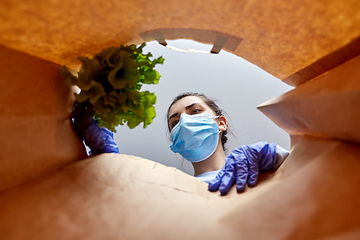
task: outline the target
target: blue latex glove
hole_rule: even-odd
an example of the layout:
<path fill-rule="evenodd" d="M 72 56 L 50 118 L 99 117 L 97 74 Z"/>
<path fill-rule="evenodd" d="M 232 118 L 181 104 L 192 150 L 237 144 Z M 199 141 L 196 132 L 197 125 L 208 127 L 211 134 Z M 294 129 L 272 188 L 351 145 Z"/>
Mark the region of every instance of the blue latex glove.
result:
<path fill-rule="evenodd" d="M 225 159 L 226 163 L 215 178 L 209 182 L 208 189 L 211 191 L 215 191 L 219 190 L 221 194 L 226 194 L 235 183 L 238 192 L 243 192 L 247 184 L 251 187 L 256 185 L 258 177 L 259 171 L 266 171 L 273 170 L 276 162 L 276 144 L 272 143 L 260 142 L 249 145 L 245 145 L 235 149 L 231 152 L 230 156 Z"/>
<path fill-rule="evenodd" d="M 88 106 L 88 102 L 81 103 L 75 102 L 73 109 L 73 118 L 75 129 L 80 138 L 84 140 L 86 145 L 91 149 L 91 153 L 119 153 L 118 147 L 114 140 L 113 134 L 114 133 L 103 127 L 101 128 L 98 126 L 93 118 L 93 111 L 90 107 L 86 107 Z"/>

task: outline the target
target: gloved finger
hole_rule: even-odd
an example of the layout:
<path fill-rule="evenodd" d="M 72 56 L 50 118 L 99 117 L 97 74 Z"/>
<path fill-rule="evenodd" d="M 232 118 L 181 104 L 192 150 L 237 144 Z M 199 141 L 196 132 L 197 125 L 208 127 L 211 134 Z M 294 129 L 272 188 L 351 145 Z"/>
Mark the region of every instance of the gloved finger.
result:
<path fill-rule="evenodd" d="M 91 104 L 88 104 L 85 114 L 83 115 L 82 124 L 86 125 L 87 124 L 91 122 L 93 118 L 94 112 Z"/>
<path fill-rule="evenodd" d="M 249 186 L 252 187 L 256 185 L 258 177 L 259 172 L 259 168 L 258 163 L 255 162 L 250 159 L 249 162 L 249 168 L 248 179 L 247 181 Z"/>
<path fill-rule="evenodd" d="M 246 158 L 241 159 L 243 160 L 237 162 L 236 165 L 236 188 L 238 192 L 242 192 L 245 189 L 248 177 L 248 162 Z"/>
<path fill-rule="evenodd" d="M 208 185 L 208 189 L 209 191 L 213 191 L 213 192 L 218 190 L 219 187 L 225 172 L 224 173 L 224 169 L 221 169 L 221 170 L 214 179 L 210 181 Z"/>
<path fill-rule="evenodd" d="M 82 119 L 82 116 L 84 116 L 86 112 L 86 107 L 88 103 L 89 102 L 81 102 L 75 101 L 73 108 L 73 118 L 76 120 Z"/>
<path fill-rule="evenodd" d="M 89 127 L 83 134 L 82 136 L 85 141 L 85 144 L 91 149 L 91 153 L 96 153 L 94 154 L 103 153 L 119 153 L 119 150 L 117 145 L 113 138 L 113 133 L 105 128 L 101 128 L 93 121 Z"/>
<path fill-rule="evenodd" d="M 220 184 L 219 189 L 219 190 L 221 194 L 225 194 L 228 193 L 231 188 L 234 184 L 235 180 L 235 166 L 232 164 L 227 164 L 229 165 L 225 165 L 224 174 L 224 175 Z"/>
<path fill-rule="evenodd" d="M 89 104 L 89 100 L 85 102 L 75 102 L 74 106 L 74 110 L 73 114 L 74 120 L 75 129 L 79 136 L 81 137 L 83 134 L 89 127 L 94 120 L 93 119 L 94 112 L 91 104 Z"/>

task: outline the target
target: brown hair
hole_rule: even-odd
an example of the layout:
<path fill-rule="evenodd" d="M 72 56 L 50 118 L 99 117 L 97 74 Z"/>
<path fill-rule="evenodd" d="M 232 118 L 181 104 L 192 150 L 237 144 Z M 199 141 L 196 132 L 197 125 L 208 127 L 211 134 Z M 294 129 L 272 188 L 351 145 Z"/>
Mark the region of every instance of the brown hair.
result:
<path fill-rule="evenodd" d="M 190 96 L 194 96 L 198 97 L 204 101 L 207 105 L 209 107 L 213 110 L 217 117 L 218 116 L 222 116 L 224 115 L 223 112 L 215 102 L 215 101 L 210 99 L 203 94 L 190 92 L 186 92 L 186 93 L 179 94 L 179 95 L 175 97 L 173 101 L 168 108 L 167 113 L 167 120 L 170 108 L 178 101 L 185 97 Z M 225 152 L 225 143 L 226 143 L 228 139 L 226 135 L 227 135 L 228 130 L 227 129 L 221 133 L 221 143 L 224 150 Z M 167 121 L 168 127 L 169 132 L 170 130 L 169 121 Z"/>

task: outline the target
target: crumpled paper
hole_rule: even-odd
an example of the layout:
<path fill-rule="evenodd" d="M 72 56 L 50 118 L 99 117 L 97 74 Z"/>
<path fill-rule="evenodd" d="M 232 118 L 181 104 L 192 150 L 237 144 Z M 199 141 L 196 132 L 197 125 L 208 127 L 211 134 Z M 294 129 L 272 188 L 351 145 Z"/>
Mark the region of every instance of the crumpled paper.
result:
<path fill-rule="evenodd" d="M 209 192 L 205 183 L 178 170 L 144 159 L 131 156 L 112 154 L 104 154 L 74 163 L 25 184 L 0 193 L 0 239 L 199 239 L 331 239 L 344 236 L 359 237 L 360 213 L 358 187 L 360 183 L 360 163 L 358 159 L 360 148 L 356 145 L 305 136 L 293 137 L 291 154 L 278 171 L 259 183 L 256 187 L 248 189 L 242 194 L 236 194 L 234 187 L 231 193 L 224 197 L 217 193 Z"/>
<path fill-rule="evenodd" d="M 140 1 L 36 1 L 29 3 L 1 0 L 0 15 L 2 22 L 0 26 L 0 82 L 1 86 L 0 103 L 0 239 L 317 239 L 360 239 L 360 214 L 359 201 L 360 170 L 359 123 L 359 43 L 360 29 L 359 0 L 323 2 L 297 0 L 285 3 L 281 1 L 173 1 L 169 2 L 155 1 L 145 5 Z M 222 48 L 242 57 L 297 88 L 260 106 L 260 110 L 291 135 L 291 154 L 277 171 L 260 174 L 259 185 L 238 195 L 234 188 L 226 197 L 207 191 L 206 184 L 173 168 L 132 156 L 107 154 L 86 158 L 85 149 L 71 125 L 71 117 L 74 89 L 64 85 L 59 73 L 61 63 L 76 68 L 78 56 L 90 56 L 106 47 L 127 43 L 141 43 L 146 38 L 161 41 L 175 38 L 189 38 L 214 45 L 217 51 Z"/>
<path fill-rule="evenodd" d="M 86 157 L 85 148 L 73 129 L 71 123 L 72 106 L 74 102 L 74 89 L 64 83 L 64 79 L 60 75 L 60 66 L 5 47 L 0 46 L 0 82 L 1 86 L 0 103 L 0 144 L 1 148 L 0 155 L 1 164 L 0 169 L 0 191 L 24 182 L 75 161 Z"/>
<path fill-rule="evenodd" d="M 165 39 L 176 39 L 180 38 L 191 39 L 212 45 L 217 42 L 217 38 L 226 36 L 227 40 L 224 44 L 224 49 L 230 51 L 256 65 L 278 78 L 292 85 L 297 86 L 322 74 L 360 54 L 360 16 L 359 12 L 360 4 L 358 0 L 327 1 L 295 0 L 285 2 L 280 0 L 264 1 L 238 0 L 222 0 L 210 1 L 198 0 L 166 1 L 154 0 L 151 4 L 138 0 L 119 1 L 115 0 L 79 0 L 75 2 L 68 0 L 40 0 L 28 2 L 0 0 L 0 44 L 19 50 L 52 62 L 74 68 L 79 67 L 81 63 L 75 59 L 79 56 L 91 56 L 105 48 L 131 43 L 139 44 L 144 41 L 156 40 L 156 36 L 144 39 L 144 34 L 151 32 L 164 35 Z M 235 39 L 243 39 L 240 43 Z M 236 44 L 231 44 L 235 40 Z"/>

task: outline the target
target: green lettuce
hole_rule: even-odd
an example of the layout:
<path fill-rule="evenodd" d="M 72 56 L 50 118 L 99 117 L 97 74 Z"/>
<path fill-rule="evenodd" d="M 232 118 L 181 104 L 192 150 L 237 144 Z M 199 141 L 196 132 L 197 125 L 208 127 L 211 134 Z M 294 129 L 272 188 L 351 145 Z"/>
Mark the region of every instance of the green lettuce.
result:
<path fill-rule="evenodd" d="M 116 132 L 115 127 L 119 125 L 127 124 L 131 129 L 142 123 L 145 129 L 152 122 L 156 115 L 154 105 L 156 102 L 156 95 L 147 91 L 140 91 L 143 84 L 158 84 L 161 76 L 154 68 L 156 64 L 163 64 L 164 58 L 160 57 L 151 61 L 152 53 L 145 54 L 142 53 L 145 43 L 140 46 L 133 45 L 107 48 L 93 56 L 93 58 L 81 57 L 77 58 L 83 63 L 77 77 L 73 75 L 66 66 L 62 67 L 61 72 L 67 83 L 78 86 L 81 90 L 80 94 L 75 93 L 75 97 L 78 102 L 89 101 L 94 112 L 94 117 L 100 127 L 105 127 L 112 131 Z"/>

